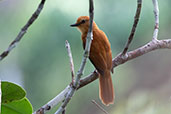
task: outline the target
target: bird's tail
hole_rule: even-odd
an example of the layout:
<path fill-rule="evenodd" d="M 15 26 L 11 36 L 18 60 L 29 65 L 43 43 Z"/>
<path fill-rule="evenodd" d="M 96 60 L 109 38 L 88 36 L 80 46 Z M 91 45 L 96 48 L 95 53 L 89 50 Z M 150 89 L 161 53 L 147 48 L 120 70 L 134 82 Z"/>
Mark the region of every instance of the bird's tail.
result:
<path fill-rule="evenodd" d="M 111 77 L 110 70 L 106 70 L 106 71 L 103 76 L 101 75 L 100 74 L 99 81 L 99 96 L 103 104 L 107 105 L 115 103 L 114 102 L 114 91 Z"/>

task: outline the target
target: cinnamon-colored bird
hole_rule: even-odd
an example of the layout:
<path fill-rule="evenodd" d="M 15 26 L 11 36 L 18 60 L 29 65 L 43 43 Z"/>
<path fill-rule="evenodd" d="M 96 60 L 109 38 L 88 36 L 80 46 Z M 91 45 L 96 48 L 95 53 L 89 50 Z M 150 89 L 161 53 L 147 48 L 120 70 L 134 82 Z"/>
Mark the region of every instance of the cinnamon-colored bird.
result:
<path fill-rule="evenodd" d="M 106 105 L 113 104 L 114 100 L 114 91 L 111 76 L 110 72 L 112 67 L 112 54 L 110 44 L 107 37 L 103 31 L 99 29 L 95 22 L 93 22 L 93 38 L 90 50 L 90 54 L 89 58 L 92 63 L 100 74 L 99 79 L 99 96 L 102 102 L 102 103 Z M 81 37 L 83 42 L 83 48 L 85 49 L 87 33 L 88 33 L 89 25 L 89 17 L 87 16 L 82 16 L 78 18 L 76 23 L 71 25 L 71 27 L 77 27 L 80 31 L 82 33 Z"/>

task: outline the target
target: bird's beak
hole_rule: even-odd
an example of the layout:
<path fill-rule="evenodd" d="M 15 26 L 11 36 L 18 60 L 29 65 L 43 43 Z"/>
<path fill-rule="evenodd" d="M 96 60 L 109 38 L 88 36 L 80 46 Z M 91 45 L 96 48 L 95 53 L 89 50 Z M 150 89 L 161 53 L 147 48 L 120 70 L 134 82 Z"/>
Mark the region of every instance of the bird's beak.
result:
<path fill-rule="evenodd" d="M 86 22 L 82 22 L 81 20 L 81 22 L 70 25 L 72 27 L 76 27 Z"/>
<path fill-rule="evenodd" d="M 69 26 L 73 27 L 76 27 L 80 25 L 80 23 L 76 23 Z"/>

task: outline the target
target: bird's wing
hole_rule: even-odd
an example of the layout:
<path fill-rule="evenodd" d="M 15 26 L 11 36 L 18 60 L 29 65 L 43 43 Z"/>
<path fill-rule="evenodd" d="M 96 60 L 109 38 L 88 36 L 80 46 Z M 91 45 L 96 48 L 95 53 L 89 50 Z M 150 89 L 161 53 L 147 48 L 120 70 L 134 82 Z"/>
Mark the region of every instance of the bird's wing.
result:
<path fill-rule="evenodd" d="M 89 58 L 92 63 L 100 74 L 103 76 L 105 71 L 105 70 L 109 69 L 109 70 L 111 69 L 112 61 L 112 56 L 110 46 L 110 44 L 107 38 L 107 37 L 104 32 L 100 30 L 101 31 L 93 31 L 93 38 L 90 51 L 90 56 Z M 86 34 L 83 34 L 82 37 L 83 43 L 83 47 L 85 50 L 86 38 Z"/>
<path fill-rule="evenodd" d="M 103 37 L 101 37 L 102 41 L 100 42 L 102 42 L 104 47 L 105 52 L 104 56 L 105 54 L 105 59 L 107 66 L 107 67 L 110 71 L 112 67 L 112 53 L 109 40 L 108 39 L 105 33 L 101 30 L 100 29 L 100 34 L 102 35 L 99 35 Z"/>
<path fill-rule="evenodd" d="M 93 37 L 94 35 L 93 40 L 91 45 L 90 54 L 90 60 L 95 67 L 102 76 L 104 75 L 105 70 L 106 70 L 108 65 L 107 64 L 107 56 L 106 51 L 108 50 L 106 50 L 104 45 L 107 43 L 104 41 L 102 40 L 104 40 L 103 36 L 99 33 L 98 32 L 94 32 Z"/>
<path fill-rule="evenodd" d="M 94 53 L 89 55 L 91 56 L 89 58 L 92 63 L 99 73 L 103 76 L 105 71 L 107 67 L 106 62 L 102 54 L 100 53 Z"/>

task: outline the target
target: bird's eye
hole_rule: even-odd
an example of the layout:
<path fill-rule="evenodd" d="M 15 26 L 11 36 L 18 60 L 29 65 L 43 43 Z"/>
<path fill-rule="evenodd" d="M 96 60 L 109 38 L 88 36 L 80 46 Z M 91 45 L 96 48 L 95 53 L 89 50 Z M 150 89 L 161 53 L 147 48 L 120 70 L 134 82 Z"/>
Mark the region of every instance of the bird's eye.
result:
<path fill-rule="evenodd" d="M 87 21 L 85 20 L 80 21 L 83 23 L 84 23 Z"/>

